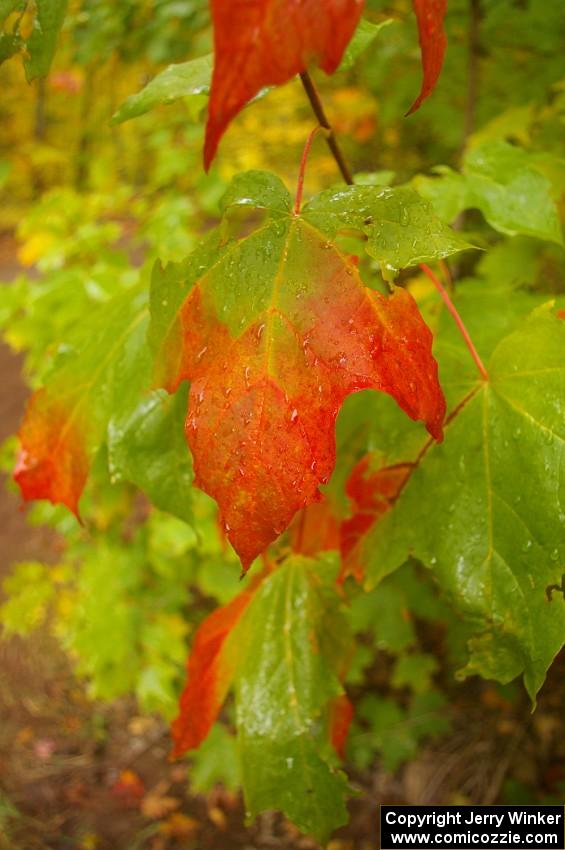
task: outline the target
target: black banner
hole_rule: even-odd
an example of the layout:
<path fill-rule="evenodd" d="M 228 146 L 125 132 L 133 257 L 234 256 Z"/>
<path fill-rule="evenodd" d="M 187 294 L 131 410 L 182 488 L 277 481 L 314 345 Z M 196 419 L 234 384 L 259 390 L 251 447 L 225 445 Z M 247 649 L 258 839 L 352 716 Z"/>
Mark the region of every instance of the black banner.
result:
<path fill-rule="evenodd" d="M 559 806 L 395 806 L 381 805 L 380 810 L 381 850 L 404 850 L 416 847 L 438 848 L 460 848 L 464 850 L 489 850 L 500 847 L 513 848 L 537 848 L 541 850 L 563 850 L 565 846 L 564 807 Z"/>

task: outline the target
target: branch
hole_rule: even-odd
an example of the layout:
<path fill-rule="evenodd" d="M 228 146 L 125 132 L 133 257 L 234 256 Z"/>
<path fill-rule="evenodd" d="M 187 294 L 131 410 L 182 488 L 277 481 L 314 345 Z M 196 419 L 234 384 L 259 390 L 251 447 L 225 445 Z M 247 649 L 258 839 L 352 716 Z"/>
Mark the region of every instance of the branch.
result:
<path fill-rule="evenodd" d="M 469 17 L 467 37 L 467 90 L 463 134 L 457 159 L 462 163 L 469 139 L 475 129 L 476 117 L 476 110 L 479 94 L 479 62 L 481 49 L 480 44 L 480 24 L 482 13 L 481 0 L 469 0 Z M 452 227 L 457 230 L 463 230 L 466 225 L 467 212 L 463 210 L 457 217 Z M 456 264 L 456 276 L 458 276 L 458 268 Z"/>
<path fill-rule="evenodd" d="M 476 110 L 479 92 L 479 69 L 480 47 L 480 24 L 482 12 L 481 7 L 481 0 L 469 0 L 469 19 L 467 39 L 467 94 L 463 137 L 461 147 L 461 157 L 466 149 L 468 139 L 474 131 L 476 120 Z"/>
<path fill-rule="evenodd" d="M 353 179 L 352 175 L 337 141 L 333 130 L 326 115 L 318 93 L 312 80 L 307 71 L 304 71 L 300 76 L 302 84 L 310 102 L 313 111 L 321 127 L 328 131 L 326 135 L 326 139 L 329 147 L 344 180 L 349 185 L 353 185 Z"/>

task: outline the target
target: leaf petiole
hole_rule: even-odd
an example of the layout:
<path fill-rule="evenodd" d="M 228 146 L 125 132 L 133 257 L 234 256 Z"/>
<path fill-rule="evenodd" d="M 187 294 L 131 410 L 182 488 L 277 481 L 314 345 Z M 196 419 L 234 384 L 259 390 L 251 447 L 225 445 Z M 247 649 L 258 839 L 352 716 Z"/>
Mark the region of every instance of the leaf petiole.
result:
<path fill-rule="evenodd" d="M 484 380 L 488 381 L 489 377 L 486 369 L 476 349 L 461 317 L 451 299 L 446 289 L 435 274 L 427 265 L 422 263 L 420 267 L 423 271 L 433 283 L 439 292 L 447 308 L 453 317 L 480 373 Z"/>
<path fill-rule="evenodd" d="M 297 186 L 294 208 L 294 215 L 299 215 L 301 206 L 306 165 L 312 143 L 316 135 L 324 129 L 321 125 L 318 125 L 310 132 L 305 143 L 302 156 L 298 175 Z"/>

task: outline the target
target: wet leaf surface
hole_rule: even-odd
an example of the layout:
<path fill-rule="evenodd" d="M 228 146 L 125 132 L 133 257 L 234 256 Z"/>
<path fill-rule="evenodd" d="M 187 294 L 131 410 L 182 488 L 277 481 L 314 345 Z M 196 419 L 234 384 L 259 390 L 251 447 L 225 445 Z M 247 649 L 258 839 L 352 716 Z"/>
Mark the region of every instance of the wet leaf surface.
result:
<path fill-rule="evenodd" d="M 411 418 L 423 420 L 434 437 L 441 437 L 444 403 L 431 350 L 432 337 L 408 291 L 396 287 L 388 298 L 364 286 L 355 266 L 305 212 L 303 218 L 290 213 L 290 196 L 275 177 L 250 171 L 228 194 L 225 221 L 184 264 L 155 271 L 151 294 L 152 316 L 151 338 L 157 350 L 157 373 L 165 386 L 173 391 L 184 378 L 191 382 L 186 434 L 194 458 L 195 484 L 218 501 L 222 523 L 245 568 L 287 527 L 296 511 L 319 499 L 318 486 L 328 481 L 335 463 L 334 421 L 344 399 L 351 393 L 370 387 L 390 394 Z M 264 207 L 269 215 L 261 226 L 239 240 L 226 236 L 230 207 Z"/>

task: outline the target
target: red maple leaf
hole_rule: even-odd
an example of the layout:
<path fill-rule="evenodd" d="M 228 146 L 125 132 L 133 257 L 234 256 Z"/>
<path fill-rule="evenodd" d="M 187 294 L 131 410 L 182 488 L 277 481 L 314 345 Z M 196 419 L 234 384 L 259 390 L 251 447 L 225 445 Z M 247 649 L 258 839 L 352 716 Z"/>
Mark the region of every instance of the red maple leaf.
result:
<path fill-rule="evenodd" d="M 367 453 L 354 467 L 347 481 L 346 492 L 351 503 L 352 515 L 344 519 L 333 508 L 329 500 L 325 498 L 304 508 L 295 518 L 290 528 L 290 544 L 293 551 L 313 557 L 325 551 L 338 550 L 341 555 L 341 567 L 338 579 L 340 585 L 349 575 L 361 582 L 364 576 L 364 564 L 361 544 L 369 530 L 392 506 L 414 468 L 412 462 L 385 467 L 375 465 L 374 455 Z"/>
<path fill-rule="evenodd" d="M 420 93 L 406 114 L 409 115 L 418 109 L 424 99 L 430 95 L 434 88 L 441 73 L 447 41 L 443 26 L 443 22 L 447 7 L 447 0 L 413 0 L 413 6 L 417 18 L 423 70 L 423 78 Z"/>
<path fill-rule="evenodd" d="M 333 748 L 339 757 L 343 759 L 345 755 L 345 746 L 349 730 L 354 714 L 354 708 L 352 703 L 346 694 L 342 694 L 334 699 L 330 707 L 330 737 Z"/>
<path fill-rule="evenodd" d="M 212 0 L 211 4 L 214 27 L 215 62 L 211 89 L 204 155 L 204 168 L 208 169 L 213 159 L 220 139 L 231 120 L 263 87 L 283 84 L 315 62 L 329 75 L 336 70 L 357 25 L 365 0 L 302 0 L 298 3 L 281 0 Z"/>
<path fill-rule="evenodd" d="M 177 757 L 190 750 L 198 747 L 206 738 L 219 713 L 232 681 L 234 673 L 234 659 L 225 652 L 226 642 L 231 632 L 242 616 L 259 584 L 258 579 L 249 589 L 239 594 L 228 604 L 215 610 L 205 619 L 196 632 L 187 666 L 187 681 L 180 699 L 180 716 L 172 723 L 172 733 L 174 744 L 172 755 Z"/>
<path fill-rule="evenodd" d="M 282 230 L 278 222 L 262 230 L 236 244 L 191 289 L 163 342 L 158 366 L 170 391 L 187 378 L 191 383 L 186 435 L 194 458 L 195 484 L 216 499 L 228 537 L 246 569 L 290 523 L 296 511 L 320 499 L 319 485 L 328 481 L 335 465 L 335 419 L 346 396 L 367 387 L 389 393 L 411 418 L 423 420 L 434 437 L 441 438 L 445 405 L 432 352 L 432 337 L 410 293 L 397 287 L 389 298 L 365 287 L 356 268 L 322 234 L 298 218 L 291 218 Z M 252 251 L 255 264 L 249 269 L 239 257 Z M 251 301 L 255 279 L 260 281 L 259 294 Z M 233 292 L 248 293 L 234 301 Z M 267 265 L 256 265 L 255 256 Z"/>
<path fill-rule="evenodd" d="M 84 436 L 86 425 L 79 410 L 70 417 L 64 399 L 42 389 L 33 395 L 28 403 L 24 419 L 18 433 L 20 450 L 14 476 L 25 500 L 47 499 L 54 503 L 63 503 L 78 517 L 78 503 L 87 479 L 89 468 L 89 458 Z"/>
<path fill-rule="evenodd" d="M 309 505 L 297 514 L 289 530 L 290 544 L 293 551 L 306 556 L 313 557 L 324 551 L 339 550 L 340 546 L 340 522 L 328 500 L 325 498 Z"/>
<path fill-rule="evenodd" d="M 372 469 L 372 454 L 367 454 L 360 460 L 351 473 L 346 486 L 346 491 L 352 503 L 353 515 L 342 522 L 340 536 L 342 563 L 339 580 L 341 582 L 350 575 L 361 581 L 364 575 L 364 564 L 362 559 L 360 543 L 373 525 L 390 509 L 413 470 L 413 464 L 405 463 L 387 467 L 379 467 Z"/>

